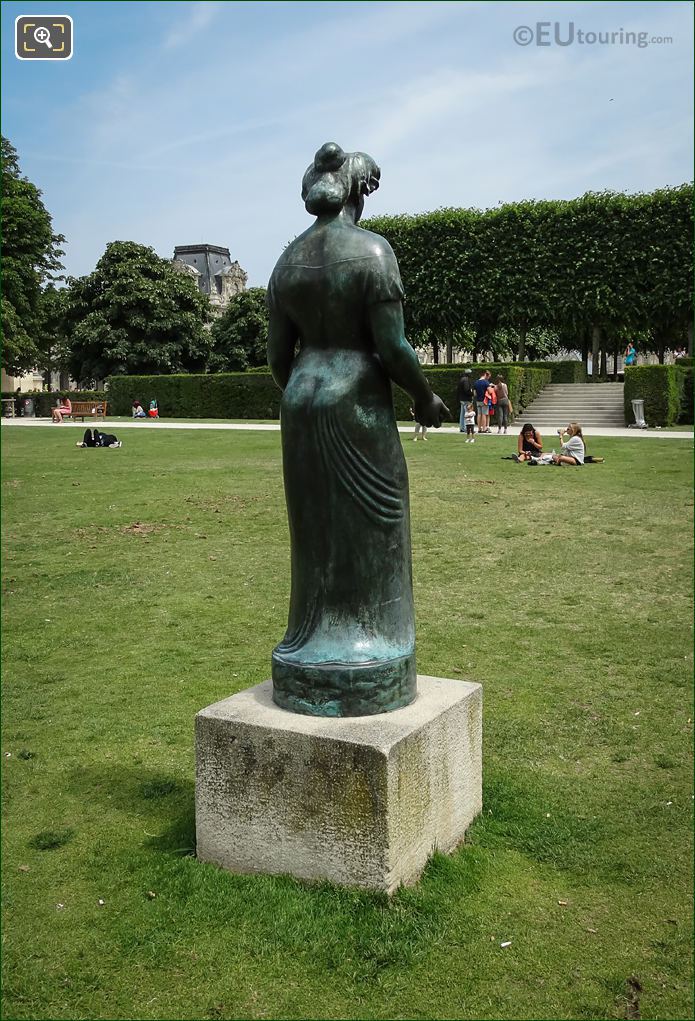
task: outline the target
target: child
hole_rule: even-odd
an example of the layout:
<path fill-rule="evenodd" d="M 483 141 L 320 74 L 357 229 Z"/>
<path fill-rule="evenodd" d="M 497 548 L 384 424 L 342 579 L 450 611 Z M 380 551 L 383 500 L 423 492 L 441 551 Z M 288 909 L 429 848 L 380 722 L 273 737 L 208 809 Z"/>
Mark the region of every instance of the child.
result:
<path fill-rule="evenodd" d="M 415 420 L 415 434 L 413 438 L 413 442 L 417 442 L 418 436 L 421 431 L 423 441 L 427 442 L 427 438 L 426 435 L 427 431 L 427 427 Z M 414 409 L 412 407 L 409 409 L 412 418 L 415 419 Z"/>
<path fill-rule="evenodd" d="M 153 399 L 150 403 L 149 407 L 148 416 L 150 418 L 159 418 L 158 411 L 158 407 L 156 399 Z"/>
<path fill-rule="evenodd" d="M 474 443 L 475 422 L 476 416 L 472 403 L 468 402 L 465 407 L 464 418 L 466 430 L 466 443 Z"/>

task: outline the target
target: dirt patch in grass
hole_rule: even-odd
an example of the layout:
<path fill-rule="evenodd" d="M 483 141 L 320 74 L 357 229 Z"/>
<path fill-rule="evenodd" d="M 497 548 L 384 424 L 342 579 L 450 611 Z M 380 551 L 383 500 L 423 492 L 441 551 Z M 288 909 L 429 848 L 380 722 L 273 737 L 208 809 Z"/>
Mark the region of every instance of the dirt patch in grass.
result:
<path fill-rule="evenodd" d="M 256 496 L 241 496 L 229 494 L 212 497 L 207 497 L 189 496 L 184 499 L 186 503 L 196 507 L 198 509 L 215 513 L 220 513 L 224 510 L 237 512 L 245 510 L 248 506 L 259 503 L 260 497 Z"/>
<path fill-rule="evenodd" d="M 72 533 L 75 538 L 84 539 L 93 538 L 96 533 L 109 533 L 113 530 L 106 526 L 94 526 L 87 528 L 76 528 Z"/>
<path fill-rule="evenodd" d="M 171 526 L 163 524 L 146 523 L 137 521 L 127 526 L 122 526 L 119 530 L 122 534 L 144 536 L 160 532 Z"/>

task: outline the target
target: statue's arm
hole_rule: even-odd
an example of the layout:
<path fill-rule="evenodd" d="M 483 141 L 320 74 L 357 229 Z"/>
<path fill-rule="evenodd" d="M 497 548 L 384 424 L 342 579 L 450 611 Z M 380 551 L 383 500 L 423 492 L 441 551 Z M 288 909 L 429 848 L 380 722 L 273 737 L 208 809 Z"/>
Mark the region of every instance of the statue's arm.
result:
<path fill-rule="evenodd" d="M 401 301 L 380 301 L 372 305 L 369 310 L 371 331 L 376 350 L 385 369 L 392 380 L 412 397 L 416 421 L 426 426 L 439 426 L 444 419 L 451 417 L 447 408 L 438 396 L 433 393 L 423 373 L 415 351 L 405 338 Z"/>
<path fill-rule="evenodd" d="M 289 378 L 298 336 L 297 330 L 290 318 L 277 308 L 270 307 L 267 353 L 269 367 L 275 381 L 280 388 L 284 391 Z"/>

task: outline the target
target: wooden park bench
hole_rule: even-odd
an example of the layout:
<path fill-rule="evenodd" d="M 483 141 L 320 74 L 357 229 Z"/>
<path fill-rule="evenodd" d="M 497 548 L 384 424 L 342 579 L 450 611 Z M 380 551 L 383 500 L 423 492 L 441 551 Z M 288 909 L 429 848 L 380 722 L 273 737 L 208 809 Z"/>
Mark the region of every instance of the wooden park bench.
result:
<path fill-rule="evenodd" d="M 62 418 L 72 417 L 76 421 L 79 417 L 83 423 L 86 417 L 98 419 L 106 417 L 108 402 L 98 400 L 96 401 L 71 401 L 72 409 L 71 413 L 63 412 Z"/>

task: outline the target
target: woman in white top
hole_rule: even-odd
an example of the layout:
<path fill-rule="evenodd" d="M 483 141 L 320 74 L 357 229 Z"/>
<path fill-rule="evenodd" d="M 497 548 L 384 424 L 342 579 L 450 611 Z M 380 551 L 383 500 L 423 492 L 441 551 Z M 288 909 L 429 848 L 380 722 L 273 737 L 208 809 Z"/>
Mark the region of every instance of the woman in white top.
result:
<path fill-rule="evenodd" d="M 582 433 L 581 426 L 576 422 L 571 422 L 565 430 L 558 430 L 558 434 L 561 439 L 566 435 L 568 436 L 567 442 L 563 443 L 560 454 L 553 453 L 552 457 L 554 464 L 583 465 L 585 460 L 585 445 Z"/>

